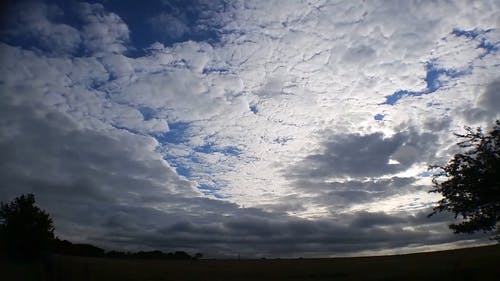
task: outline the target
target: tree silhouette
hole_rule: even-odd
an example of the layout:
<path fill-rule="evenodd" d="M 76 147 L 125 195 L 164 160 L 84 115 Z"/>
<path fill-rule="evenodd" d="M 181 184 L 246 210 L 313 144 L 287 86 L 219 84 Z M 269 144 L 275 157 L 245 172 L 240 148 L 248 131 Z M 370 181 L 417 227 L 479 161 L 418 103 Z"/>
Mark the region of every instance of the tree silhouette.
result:
<path fill-rule="evenodd" d="M 53 222 L 48 213 L 47 213 L 35 205 L 35 196 L 31 193 L 17 197 L 11 203 L 0 203 L 0 233 L 1 241 L 8 254 L 14 259 L 19 260 L 32 260 L 38 258 L 49 249 L 50 244 L 54 238 L 54 229 Z"/>
<path fill-rule="evenodd" d="M 488 232 L 496 229 L 499 235 L 500 219 L 500 121 L 497 120 L 491 131 L 486 134 L 483 133 L 481 128 L 474 129 L 466 127 L 466 133 L 462 135 L 457 134 L 458 138 L 465 139 L 457 144 L 465 151 L 455 154 L 446 166 L 435 166 L 439 171 L 433 178 L 434 189 L 430 192 L 441 193 L 444 198 L 440 200 L 429 217 L 439 212 L 446 211 L 454 213 L 455 217 L 461 216 L 462 220 L 459 224 L 450 224 L 449 227 L 456 233 L 471 233 L 479 231 Z M 500 235 L 495 236 L 499 239 Z"/>

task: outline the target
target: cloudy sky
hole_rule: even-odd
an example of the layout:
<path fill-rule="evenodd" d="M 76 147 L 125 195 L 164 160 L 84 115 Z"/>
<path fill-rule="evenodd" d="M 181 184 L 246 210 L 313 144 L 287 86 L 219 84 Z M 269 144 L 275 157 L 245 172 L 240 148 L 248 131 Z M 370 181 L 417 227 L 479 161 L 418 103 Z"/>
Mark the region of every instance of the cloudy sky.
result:
<path fill-rule="evenodd" d="M 500 117 L 500 0 L 482 1 L 245 1 L 203 0 L 125 1 L 111 0 L 89 2 L 61 1 L 11 2 L 2 7 L 0 38 L 0 177 L 0 201 L 8 201 L 22 193 L 34 192 L 41 207 L 53 214 L 57 236 L 76 242 L 88 242 L 108 249 L 149 250 L 201 252 L 213 257 L 298 257 L 337 256 L 409 252 L 483 243 L 486 235 L 453 235 L 446 227 L 454 218 L 446 213 L 430 218 L 425 217 L 440 196 L 427 193 L 431 188 L 427 164 L 444 164 L 457 151 L 455 133 L 463 132 L 463 125 L 489 127 Z"/>

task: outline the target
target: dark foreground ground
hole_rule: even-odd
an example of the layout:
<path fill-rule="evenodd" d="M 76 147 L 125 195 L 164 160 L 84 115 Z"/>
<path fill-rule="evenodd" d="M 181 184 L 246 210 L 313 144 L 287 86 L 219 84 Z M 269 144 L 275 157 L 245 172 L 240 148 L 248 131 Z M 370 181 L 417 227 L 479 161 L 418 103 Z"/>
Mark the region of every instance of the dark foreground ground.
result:
<path fill-rule="evenodd" d="M 222 281 L 255 280 L 406 280 L 479 280 L 483 281 L 492 280 L 500 280 L 500 245 L 419 254 L 373 257 L 318 259 L 278 259 L 256 260 L 194 260 L 182 261 L 128 260 L 58 256 L 54 257 L 52 261 L 52 269 L 47 269 L 41 262 L 27 265 L 14 264 L 4 260 L 0 264 L 0 280 L 49 280 L 64 281 L 68 280 L 83 281 L 98 280 L 143 281 L 164 280 L 181 281 L 218 280 Z"/>

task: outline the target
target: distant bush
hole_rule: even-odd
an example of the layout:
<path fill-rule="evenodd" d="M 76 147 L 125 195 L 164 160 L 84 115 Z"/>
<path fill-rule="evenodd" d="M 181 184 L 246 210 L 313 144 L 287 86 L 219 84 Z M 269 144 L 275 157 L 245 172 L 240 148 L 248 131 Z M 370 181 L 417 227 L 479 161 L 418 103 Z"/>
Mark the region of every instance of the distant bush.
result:
<path fill-rule="evenodd" d="M 69 241 L 56 238 L 53 242 L 51 247 L 51 251 L 57 254 L 74 256 L 101 257 L 128 259 L 155 259 L 178 260 L 187 260 L 196 258 L 200 258 L 203 254 L 198 253 L 197 256 L 193 257 L 183 251 L 178 251 L 171 253 L 165 253 L 159 250 L 134 252 L 110 251 L 106 252 L 104 249 L 88 244 L 74 244 Z"/>
<path fill-rule="evenodd" d="M 105 257 L 105 250 L 95 246 L 88 244 L 74 244 L 66 240 L 61 240 L 57 238 L 53 242 L 51 248 L 51 252 L 63 255 L 79 256 L 96 257 Z"/>
<path fill-rule="evenodd" d="M 173 253 L 166 253 L 156 250 L 153 251 L 149 251 L 129 252 L 111 251 L 106 253 L 105 256 L 111 258 L 118 258 L 141 259 L 154 259 L 175 260 L 184 260 L 195 259 L 184 251 L 177 251 Z"/>

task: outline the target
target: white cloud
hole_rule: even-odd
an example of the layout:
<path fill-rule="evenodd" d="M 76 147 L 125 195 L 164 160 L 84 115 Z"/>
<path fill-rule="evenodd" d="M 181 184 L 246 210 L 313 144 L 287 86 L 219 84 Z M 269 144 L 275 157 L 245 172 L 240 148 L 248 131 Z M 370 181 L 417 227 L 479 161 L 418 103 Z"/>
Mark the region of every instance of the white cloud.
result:
<path fill-rule="evenodd" d="M 82 30 L 83 43 L 88 50 L 100 55 L 101 56 L 105 53 L 121 53 L 126 50 L 125 44 L 129 41 L 129 32 L 128 27 L 117 14 L 106 12 L 102 4 L 95 4 L 81 3 L 79 8 L 82 18 L 85 23 Z"/>

